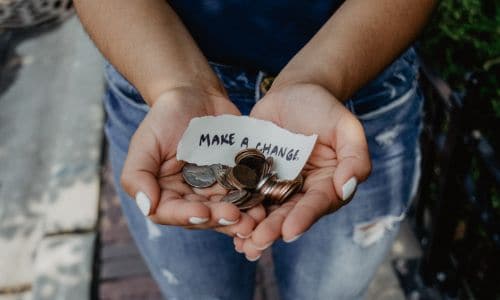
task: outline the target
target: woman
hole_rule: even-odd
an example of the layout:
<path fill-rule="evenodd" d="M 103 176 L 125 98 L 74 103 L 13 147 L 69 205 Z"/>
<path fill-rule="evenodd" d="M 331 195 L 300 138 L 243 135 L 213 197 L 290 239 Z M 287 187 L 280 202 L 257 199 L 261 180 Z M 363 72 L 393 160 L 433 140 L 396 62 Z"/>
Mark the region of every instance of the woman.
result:
<path fill-rule="evenodd" d="M 362 297 L 377 267 L 390 247 L 418 177 L 418 142 L 422 98 L 417 87 L 417 66 L 414 50 L 408 47 L 423 26 L 432 9 L 434 1 L 377 0 L 319 1 L 168 1 L 81 0 L 75 2 L 80 19 L 97 46 L 110 63 L 106 67 L 108 90 L 105 101 L 108 117 L 106 128 L 114 173 L 124 212 L 135 240 L 163 294 L 170 299 L 252 299 L 256 261 L 264 249 L 272 246 L 278 285 L 283 299 L 356 299 Z M 261 206 L 242 214 L 234 205 L 216 201 L 225 192 L 217 187 L 201 190 L 189 188 L 179 175 L 183 164 L 175 159 L 177 144 L 192 117 L 241 113 L 271 121 L 293 132 L 318 135 L 318 141 L 308 162 L 304 189 L 284 205 L 267 215 Z M 275 78 L 269 91 L 265 85 Z"/>

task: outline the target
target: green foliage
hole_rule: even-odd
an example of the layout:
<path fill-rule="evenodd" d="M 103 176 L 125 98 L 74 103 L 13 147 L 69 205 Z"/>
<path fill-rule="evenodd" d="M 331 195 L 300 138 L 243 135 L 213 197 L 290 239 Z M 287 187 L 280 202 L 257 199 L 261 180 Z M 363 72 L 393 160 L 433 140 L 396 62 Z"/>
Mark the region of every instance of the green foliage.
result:
<path fill-rule="evenodd" d="M 500 1 L 496 0 L 440 0 L 437 6 L 434 16 L 423 35 L 421 41 L 421 52 L 426 62 L 439 72 L 455 88 L 463 87 L 464 74 L 471 71 L 488 71 L 488 77 L 481 90 L 482 98 L 491 100 L 490 112 L 495 114 L 496 118 L 500 118 L 500 77 L 494 72 L 498 72 L 500 63 Z"/>

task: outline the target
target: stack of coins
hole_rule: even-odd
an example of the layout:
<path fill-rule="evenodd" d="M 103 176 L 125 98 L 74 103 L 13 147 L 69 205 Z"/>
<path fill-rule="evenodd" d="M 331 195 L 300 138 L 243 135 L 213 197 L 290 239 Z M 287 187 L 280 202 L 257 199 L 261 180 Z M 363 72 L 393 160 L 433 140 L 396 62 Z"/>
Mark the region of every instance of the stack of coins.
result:
<path fill-rule="evenodd" d="M 190 186 L 198 188 L 204 188 L 212 186 L 216 182 L 225 189 L 229 190 L 228 194 L 223 197 L 222 201 L 234 204 L 241 210 L 246 210 L 251 208 L 264 202 L 269 205 L 282 204 L 294 194 L 300 191 L 303 185 L 303 178 L 300 174 L 295 180 L 280 180 L 275 172 L 273 172 L 273 161 L 272 157 L 266 158 L 258 149 L 244 149 L 235 156 L 235 167 L 230 167 L 220 164 L 216 164 L 208 166 L 198 166 L 194 164 L 186 164 L 182 171 L 183 178 Z"/>

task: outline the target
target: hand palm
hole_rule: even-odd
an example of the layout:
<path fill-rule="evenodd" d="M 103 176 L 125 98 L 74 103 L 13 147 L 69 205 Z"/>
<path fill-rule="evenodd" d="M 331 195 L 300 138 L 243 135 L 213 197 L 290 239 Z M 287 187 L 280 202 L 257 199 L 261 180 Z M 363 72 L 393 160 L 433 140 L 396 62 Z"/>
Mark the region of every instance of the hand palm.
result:
<path fill-rule="evenodd" d="M 260 249 L 282 236 L 284 240 L 292 240 L 305 231 L 324 215 L 333 212 L 345 204 L 343 192 L 343 184 L 354 176 L 358 181 L 366 178 L 370 170 L 370 164 L 364 132 L 358 120 L 337 100 L 326 90 L 319 86 L 307 84 L 297 84 L 267 94 L 254 108 L 251 115 L 257 118 L 269 120 L 284 128 L 294 132 L 306 134 L 318 134 L 318 140 L 308 161 L 303 171 L 305 182 L 302 192 L 294 196 L 285 204 L 271 212 L 256 228 L 252 234 L 252 238 L 244 241 L 240 239 L 236 239 L 237 248 L 246 252 L 248 258 L 258 256 Z"/>
<path fill-rule="evenodd" d="M 134 135 L 129 146 L 129 151 L 122 175 L 122 184 L 127 192 L 131 195 L 135 195 L 139 190 L 150 198 L 150 206 L 145 210 L 153 221 L 160 224 L 176 225 L 194 228 L 213 228 L 221 225 L 221 219 L 233 222 L 239 221 L 236 227 L 219 230 L 234 236 L 236 228 L 238 233 L 247 234 L 253 229 L 255 221 L 247 215 L 241 214 L 234 205 L 213 200 L 219 200 L 226 191 L 216 185 L 210 188 L 204 189 L 192 188 L 184 182 L 181 172 L 184 163 L 176 160 L 177 145 L 191 118 L 209 115 L 230 114 L 239 114 L 238 110 L 225 96 L 203 93 L 190 89 L 188 90 L 179 90 L 162 95 L 154 104 Z M 254 217 L 258 219 L 264 214 L 257 209 L 252 212 Z"/>

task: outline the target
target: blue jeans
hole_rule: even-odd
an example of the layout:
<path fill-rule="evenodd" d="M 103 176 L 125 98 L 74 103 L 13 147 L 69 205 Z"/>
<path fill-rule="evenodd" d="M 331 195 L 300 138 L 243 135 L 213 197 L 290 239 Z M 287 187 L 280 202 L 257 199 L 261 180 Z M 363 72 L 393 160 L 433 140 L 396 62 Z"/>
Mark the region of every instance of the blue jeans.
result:
<path fill-rule="evenodd" d="M 279 241 L 273 244 L 272 251 L 277 281 L 282 299 L 362 299 L 366 289 L 378 266 L 382 262 L 394 239 L 419 177 L 419 146 L 418 141 L 421 124 L 422 96 L 417 84 L 417 66 L 415 52 L 411 48 L 380 75 L 357 93 L 346 105 L 360 119 L 366 132 L 373 168 L 371 176 L 358 187 L 355 197 L 350 203 L 337 212 L 322 218 L 298 240 L 290 244 Z M 131 137 L 148 110 L 138 91 L 108 64 L 106 68 L 108 87 L 105 99 L 107 118 L 105 127 L 116 186 L 129 227 L 141 253 L 163 294 L 170 299 L 252 299 L 255 279 L 256 263 L 247 261 L 244 256 L 234 251 L 232 238 L 210 230 L 194 231 L 172 226 L 156 225 L 143 216 L 131 198 L 126 195 L 118 183 Z M 222 65 L 211 64 L 227 90 L 230 98 L 245 115 L 261 97 L 259 86 L 265 73 L 248 71 Z"/>

